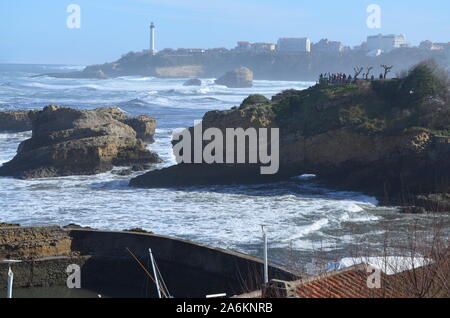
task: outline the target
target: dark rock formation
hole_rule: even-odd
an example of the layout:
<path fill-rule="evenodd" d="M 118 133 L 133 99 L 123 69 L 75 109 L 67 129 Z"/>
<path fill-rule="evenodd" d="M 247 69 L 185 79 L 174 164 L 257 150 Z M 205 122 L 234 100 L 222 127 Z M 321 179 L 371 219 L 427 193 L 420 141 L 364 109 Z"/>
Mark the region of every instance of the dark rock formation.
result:
<path fill-rule="evenodd" d="M 84 227 L 80 225 L 73 223 L 69 223 L 71 224 L 66 225 L 61 228 L 66 229 L 93 229 L 90 227 Z"/>
<path fill-rule="evenodd" d="M 228 86 L 226 87 L 230 88 L 248 88 L 253 86 L 253 72 L 249 69 L 245 67 L 241 67 L 228 72 L 224 75 L 215 81 L 216 84 Z"/>
<path fill-rule="evenodd" d="M 151 165 L 147 164 L 141 164 L 139 165 L 133 165 L 131 169 L 132 171 L 136 172 L 148 170 L 151 168 Z"/>
<path fill-rule="evenodd" d="M 283 180 L 291 176 L 287 173 L 280 173 L 273 175 L 261 175 L 259 165 L 249 165 L 203 164 L 181 164 L 158 170 L 152 171 L 132 179 L 129 185 L 134 187 L 151 188 L 171 187 L 194 186 L 241 184 L 254 184 L 275 182 Z"/>
<path fill-rule="evenodd" d="M 183 85 L 184 86 L 200 86 L 202 85 L 202 81 L 199 79 L 190 79 L 186 81 Z"/>
<path fill-rule="evenodd" d="M 0 222 L 0 228 L 3 227 L 18 227 L 21 225 L 19 224 L 15 224 Z"/>
<path fill-rule="evenodd" d="M 64 176 L 73 175 L 90 175 L 111 170 L 113 165 L 122 166 L 151 163 L 155 163 L 160 161 L 159 157 L 146 149 L 143 141 L 137 138 L 136 130 L 123 122 L 133 121 L 117 109 L 113 108 L 90 110 L 78 110 L 53 106 L 47 106 L 42 111 L 34 113 L 31 117 L 32 123 L 32 138 L 20 143 L 16 156 L 9 162 L 0 167 L 0 175 L 26 179 Z M 144 129 L 140 132 L 145 136 L 148 131 Z M 143 122 L 148 123 L 146 118 Z M 137 121 L 141 121 L 138 117 Z"/>
<path fill-rule="evenodd" d="M 113 174 L 120 176 L 128 176 L 132 174 L 133 173 L 132 169 L 122 169 L 124 170 L 114 171 L 113 170 Z"/>
<path fill-rule="evenodd" d="M 19 132 L 28 131 L 32 129 L 32 124 L 29 116 L 37 111 L 7 111 L 5 112 L 0 112 L 0 132 Z"/>
<path fill-rule="evenodd" d="M 416 204 L 422 207 L 430 212 L 446 212 L 450 213 L 450 193 L 439 193 L 435 194 L 420 195 L 416 197 Z"/>
<path fill-rule="evenodd" d="M 424 207 L 416 206 L 405 206 L 407 207 L 402 207 L 400 208 L 400 212 L 406 214 L 423 214 L 427 213 L 427 211 Z"/>

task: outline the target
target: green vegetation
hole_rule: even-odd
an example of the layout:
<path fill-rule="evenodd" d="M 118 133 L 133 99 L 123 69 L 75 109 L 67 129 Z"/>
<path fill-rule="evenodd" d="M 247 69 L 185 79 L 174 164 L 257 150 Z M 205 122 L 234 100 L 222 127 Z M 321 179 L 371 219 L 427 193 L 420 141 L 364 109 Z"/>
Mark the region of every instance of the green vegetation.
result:
<path fill-rule="evenodd" d="M 448 77 L 444 71 L 440 70 L 434 62 L 430 61 L 426 61 L 419 64 L 410 70 L 406 75 L 399 79 L 391 80 L 377 81 L 373 83 L 373 87 L 376 92 L 387 100 L 395 103 L 399 106 L 405 108 L 410 108 L 418 106 L 428 99 L 438 98 L 443 99 L 448 99 L 448 90 L 449 82 Z"/>
<path fill-rule="evenodd" d="M 265 105 L 270 103 L 270 100 L 265 97 L 265 96 L 258 94 L 252 94 L 254 95 L 249 95 L 242 103 L 239 108 L 243 108 L 248 106 L 259 105 Z"/>
<path fill-rule="evenodd" d="M 290 90 L 280 93 L 272 98 L 272 103 L 262 107 L 268 107 L 274 112 L 277 123 L 283 130 L 309 136 L 341 128 L 353 128 L 359 132 L 368 134 L 381 133 L 400 133 L 406 129 L 414 127 L 419 127 L 440 135 L 447 135 L 450 130 L 450 99 L 448 95 L 448 79 L 433 63 L 428 62 L 417 65 L 413 68 L 403 77 L 399 79 L 370 81 L 359 81 L 355 84 L 322 86 L 318 85 L 302 91 Z M 266 104 L 265 99 L 251 95 L 245 100 L 241 106 Z"/>

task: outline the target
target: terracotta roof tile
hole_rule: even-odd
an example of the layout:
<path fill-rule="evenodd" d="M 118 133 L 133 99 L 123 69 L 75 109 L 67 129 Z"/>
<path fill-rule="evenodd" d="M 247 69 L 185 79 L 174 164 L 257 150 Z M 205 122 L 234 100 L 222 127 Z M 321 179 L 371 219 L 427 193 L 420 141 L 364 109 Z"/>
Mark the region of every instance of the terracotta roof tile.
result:
<path fill-rule="evenodd" d="M 296 289 L 297 296 L 301 298 L 365 298 L 386 296 L 394 297 L 393 289 L 389 287 L 389 277 L 381 272 L 381 279 L 383 288 L 379 289 L 370 289 L 367 285 L 367 280 L 370 274 L 365 270 L 365 266 L 361 265 L 351 267 L 351 268 L 311 278 L 298 282 Z"/>

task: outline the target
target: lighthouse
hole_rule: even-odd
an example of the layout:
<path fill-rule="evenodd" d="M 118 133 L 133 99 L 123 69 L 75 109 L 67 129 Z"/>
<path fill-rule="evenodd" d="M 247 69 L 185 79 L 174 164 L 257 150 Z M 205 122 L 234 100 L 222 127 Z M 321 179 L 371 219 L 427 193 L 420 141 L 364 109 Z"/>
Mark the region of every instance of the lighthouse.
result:
<path fill-rule="evenodd" d="M 156 54 L 155 41 L 155 26 L 153 22 L 152 22 L 150 26 L 150 52 L 153 56 L 154 55 Z"/>

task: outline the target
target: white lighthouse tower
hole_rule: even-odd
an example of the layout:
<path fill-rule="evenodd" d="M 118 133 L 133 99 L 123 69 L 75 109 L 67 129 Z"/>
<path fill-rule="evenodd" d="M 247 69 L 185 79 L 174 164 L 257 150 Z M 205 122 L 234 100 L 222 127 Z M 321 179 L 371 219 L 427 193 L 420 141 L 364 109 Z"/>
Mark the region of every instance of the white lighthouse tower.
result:
<path fill-rule="evenodd" d="M 153 22 L 152 21 L 150 28 L 150 52 L 153 56 L 154 55 L 156 54 L 155 41 L 155 26 Z"/>

